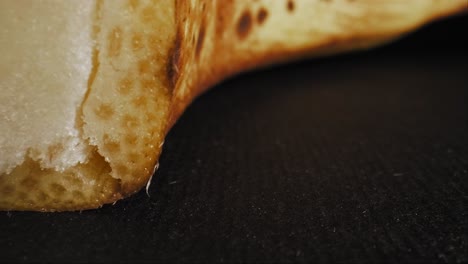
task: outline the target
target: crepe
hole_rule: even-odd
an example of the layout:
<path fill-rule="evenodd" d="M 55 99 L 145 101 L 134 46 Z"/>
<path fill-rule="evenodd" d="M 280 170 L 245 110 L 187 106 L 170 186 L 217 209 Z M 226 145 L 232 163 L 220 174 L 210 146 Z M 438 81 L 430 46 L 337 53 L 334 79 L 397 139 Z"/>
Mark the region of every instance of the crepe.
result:
<path fill-rule="evenodd" d="M 466 0 L 258 0 L 205 0 L 94 0 L 72 1 L 50 0 L 2 0 L 0 4 L 0 59 L 0 210 L 59 211 L 93 209 L 126 197 L 140 190 L 149 182 L 157 167 L 165 136 L 186 108 L 195 98 L 218 82 L 242 72 L 289 61 L 370 48 L 396 39 L 434 20 L 468 11 Z"/>

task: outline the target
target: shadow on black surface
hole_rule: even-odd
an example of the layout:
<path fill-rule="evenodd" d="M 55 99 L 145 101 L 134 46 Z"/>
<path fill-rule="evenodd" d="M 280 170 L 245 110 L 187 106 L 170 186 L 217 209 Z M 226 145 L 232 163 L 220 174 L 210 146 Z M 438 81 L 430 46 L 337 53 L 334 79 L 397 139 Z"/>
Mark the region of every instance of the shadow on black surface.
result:
<path fill-rule="evenodd" d="M 463 250 L 468 243 L 467 193 L 468 186 L 468 61 L 461 44 L 441 41 L 437 35 L 444 31 L 446 38 L 457 38 L 461 31 L 453 29 L 454 23 L 466 23 L 466 18 L 457 18 L 430 27 L 395 44 L 369 52 L 298 63 L 244 75 L 223 84 L 201 97 L 192 105 L 170 133 L 166 141 L 160 169 L 152 181 L 149 198 L 144 191 L 115 205 L 78 213 L 43 213 L 13 212 L 0 214 L 0 249 L 3 261 L 58 262 L 63 260 L 86 261 L 168 261 L 172 262 L 223 261 L 338 261 L 342 262 L 407 261 L 468 261 L 468 254 Z"/>

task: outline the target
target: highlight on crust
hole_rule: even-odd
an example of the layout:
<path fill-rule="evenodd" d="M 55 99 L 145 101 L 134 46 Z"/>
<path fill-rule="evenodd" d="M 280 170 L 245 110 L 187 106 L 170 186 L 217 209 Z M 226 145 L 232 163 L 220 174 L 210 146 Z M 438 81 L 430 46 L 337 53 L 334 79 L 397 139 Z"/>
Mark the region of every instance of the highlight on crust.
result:
<path fill-rule="evenodd" d="M 194 0 L 94 0 L 72 1 L 48 0 L 2 0 L 0 4 L 0 188 L 0 210 L 58 211 L 92 209 L 114 202 L 140 190 L 148 183 L 155 170 L 166 134 L 186 108 L 197 96 L 217 82 L 244 71 L 293 60 L 369 48 L 391 41 L 436 19 L 463 12 L 468 10 L 467 0 L 390 0 L 386 1 L 348 0 L 260 0 L 254 1 Z"/>

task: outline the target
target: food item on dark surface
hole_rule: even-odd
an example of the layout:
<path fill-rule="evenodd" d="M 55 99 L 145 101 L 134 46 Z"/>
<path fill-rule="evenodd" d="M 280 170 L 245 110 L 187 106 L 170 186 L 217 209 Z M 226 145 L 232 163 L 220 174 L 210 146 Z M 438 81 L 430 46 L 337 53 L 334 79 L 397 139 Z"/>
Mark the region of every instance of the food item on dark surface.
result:
<path fill-rule="evenodd" d="M 309 57 L 321 56 L 368 48 L 391 41 L 436 19 L 466 11 L 468 7 L 466 0 L 422 0 L 356 1 L 342 0 L 326 1 L 314 0 L 204 1 L 166 0 L 152 1 L 148 0 L 30 1 L 5 0 L 0 2 L 1 37 L 0 100 L 0 209 L 11 210 L 63 211 L 90 209 L 114 202 L 138 191 L 148 183 L 157 166 L 165 135 L 194 98 L 213 85 L 234 74 L 273 64 Z"/>

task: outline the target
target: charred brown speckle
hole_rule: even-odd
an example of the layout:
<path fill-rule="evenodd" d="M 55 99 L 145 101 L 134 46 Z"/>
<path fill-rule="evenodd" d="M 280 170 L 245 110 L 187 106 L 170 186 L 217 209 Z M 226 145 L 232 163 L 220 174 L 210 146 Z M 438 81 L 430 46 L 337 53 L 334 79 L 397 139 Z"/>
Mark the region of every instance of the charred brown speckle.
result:
<path fill-rule="evenodd" d="M 266 9 L 262 7 L 263 8 L 260 8 L 257 14 L 257 21 L 260 25 L 261 24 L 265 21 L 268 16 L 268 13 Z"/>
<path fill-rule="evenodd" d="M 247 10 L 243 12 L 243 13 L 238 21 L 237 26 L 237 32 L 238 36 L 242 39 L 246 37 L 249 33 L 251 29 L 252 25 L 252 18 L 250 12 Z"/>
<path fill-rule="evenodd" d="M 201 22 L 203 23 L 201 24 L 198 36 L 196 43 L 195 54 L 196 57 L 199 58 L 201 51 L 202 50 L 205 36 L 205 23 Z"/>
<path fill-rule="evenodd" d="M 102 104 L 95 109 L 94 110 L 96 116 L 104 120 L 108 120 L 113 116 L 114 112 L 114 110 L 111 105 L 107 104 Z"/>
<path fill-rule="evenodd" d="M 169 55 L 170 57 L 168 61 L 167 70 L 167 76 L 170 83 L 170 86 L 172 90 L 175 86 L 178 78 L 180 62 L 181 42 L 181 38 L 180 34 L 177 34 L 173 49 L 172 50 Z"/>
<path fill-rule="evenodd" d="M 287 9 L 289 12 L 293 12 L 295 8 L 295 4 L 293 0 L 288 0 L 287 5 Z"/>
<path fill-rule="evenodd" d="M 129 0 L 129 2 L 128 3 L 132 10 L 136 10 L 137 9 L 139 5 L 139 1 L 137 0 Z"/>

